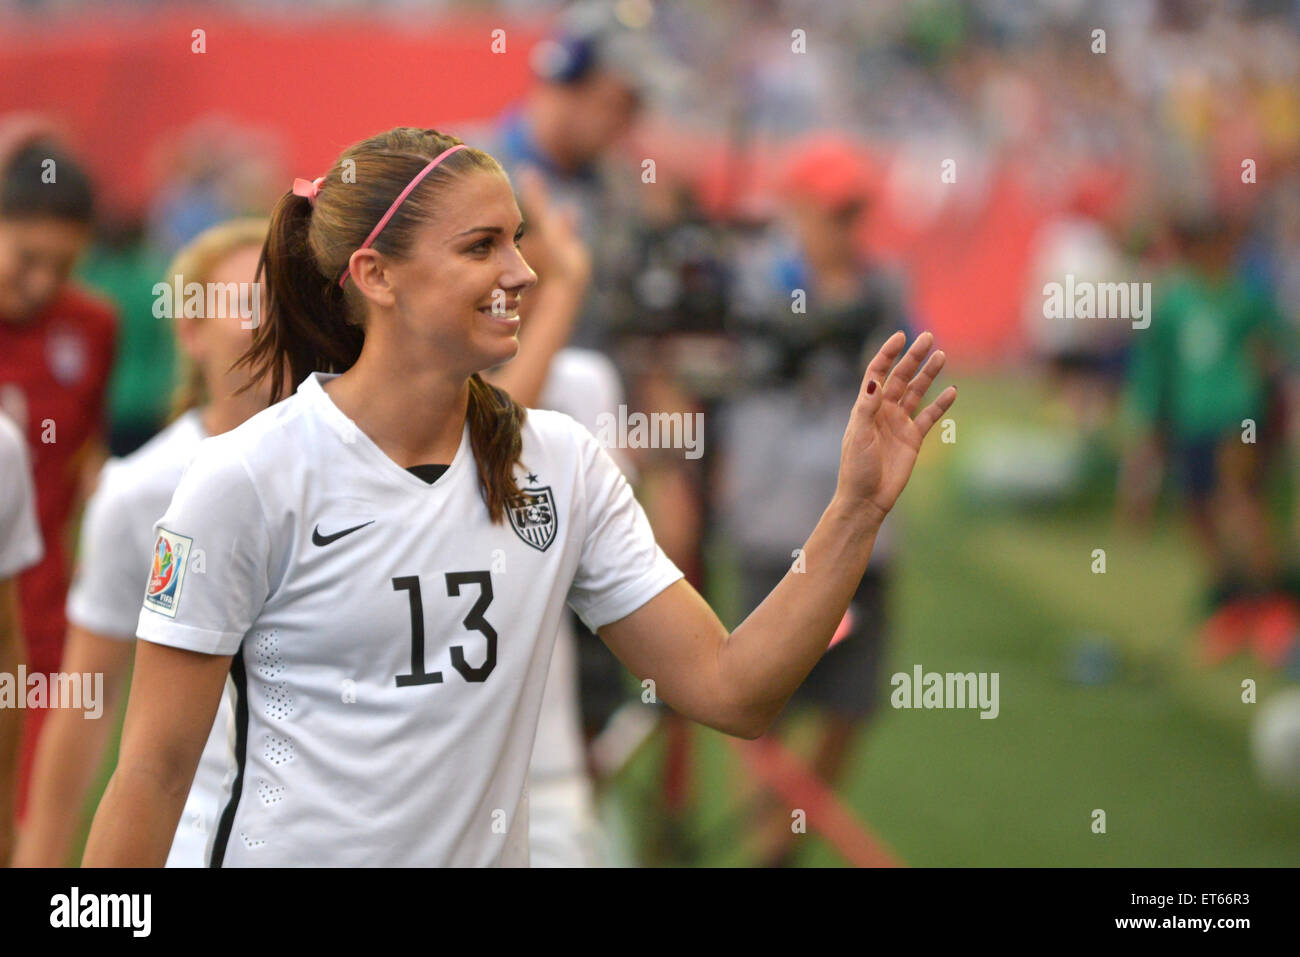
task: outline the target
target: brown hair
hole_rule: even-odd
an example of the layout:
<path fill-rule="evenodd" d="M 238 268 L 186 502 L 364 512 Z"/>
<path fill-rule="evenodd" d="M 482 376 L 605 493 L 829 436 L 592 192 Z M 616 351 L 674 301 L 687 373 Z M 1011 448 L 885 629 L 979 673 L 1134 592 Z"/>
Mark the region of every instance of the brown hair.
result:
<path fill-rule="evenodd" d="M 175 255 L 163 277 L 163 282 L 170 284 L 176 275 L 182 276 L 182 285 L 194 282 L 206 285 L 215 269 L 230 255 L 243 248 L 264 246 L 269 222 L 264 218 L 243 218 L 220 223 L 202 232 L 188 243 Z M 177 385 L 172 397 L 171 418 L 175 419 L 191 409 L 204 405 L 210 400 L 201 369 L 190 357 L 178 351 L 179 372 Z M 181 312 L 179 307 L 175 311 L 178 316 Z"/>
<path fill-rule="evenodd" d="M 400 126 L 355 144 L 344 151 L 326 175 L 314 203 L 288 190 L 275 205 L 258 269 L 266 271 L 267 309 L 250 350 L 239 360 L 249 365 L 254 381 L 271 376 L 271 402 L 278 401 L 315 371 L 343 373 L 357 361 L 364 343 L 365 299 L 351 280 L 342 288 L 337 284 L 351 257 L 405 187 L 431 160 L 461 140 L 435 130 Z M 506 506 L 521 498 L 513 473 L 522 449 L 521 430 L 527 411 L 476 373 L 469 378 L 468 421 L 480 488 L 492 522 L 502 523 Z M 371 247 L 399 262 L 409 257 L 418 228 L 438 216 L 438 199 L 463 176 L 476 170 L 503 173 L 495 158 L 480 150 L 468 147 L 451 155 L 423 179 L 396 211 Z"/>
<path fill-rule="evenodd" d="M 28 113 L 9 116 L 0 122 L 0 217 L 7 219 L 25 219 L 47 217 L 86 226 L 92 225 L 95 218 L 94 188 L 86 169 L 65 146 L 56 126 L 41 114 Z M 47 162 L 57 174 L 53 179 L 46 180 Z"/>

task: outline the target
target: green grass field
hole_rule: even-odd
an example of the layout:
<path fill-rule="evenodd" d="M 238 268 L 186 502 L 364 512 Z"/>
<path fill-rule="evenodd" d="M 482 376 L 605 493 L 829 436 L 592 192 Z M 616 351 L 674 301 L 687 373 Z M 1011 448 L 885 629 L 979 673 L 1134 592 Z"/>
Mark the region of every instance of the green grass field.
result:
<path fill-rule="evenodd" d="M 896 635 L 887 671 L 999 671 L 1001 712 L 995 720 L 980 720 L 976 711 L 884 710 L 860 738 L 843 796 L 874 834 L 911 866 L 1294 866 L 1300 864 L 1300 804 L 1269 795 L 1256 783 L 1246 746 L 1252 706 L 1241 702 L 1241 680 L 1255 678 L 1261 701 L 1283 682 L 1249 656 L 1210 671 L 1196 664 L 1192 651 L 1199 578 L 1190 542 L 1176 521 L 1167 518 L 1147 537 L 1124 531 L 1103 508 L 1018 511 L 975 505 L 951 490 L 961 450 L 994 426 L 1051 422 L 1056 414 L 1033 382 L 963 379 L 956 408 L 957 442 L 946 447 L 931 440 L 903 501 L 905 523 L 894 597 Z M 755 786 L 721 735 L 701 728 L 694 732 L 693 802 L 682 828 L 689 854 L 657 859 L 662 864 L 750 866 L 737 817 Z M 1071 684 L 1064 666 L 1073 639 L 1085 632 L 1103 635 L 1116 645 L 1124 665 L 1117 680 L 1097 687 Z M 630 820 L 644 819 L 657 805 L 661 741 L 640 753 L 617 787 Z M 800 865 L 830 867 L 844 862 L 811 828 L 798 842 Z M 807 741 L 814 717 L 792 716 L 788 739 L 796 750 Z M 1093 548 L 1107 550 L 1106 574 L 1091 573 Z M 1092 810 L 1105 810 L 1107 834 L 1092 833 Z M 715 601 L 721 606 L 729 592 L 725 580 Z"/>
<path fill-rule="evenodd" d="M 1101 507 L 1012 510 L 978 505 L 953 490 L 961 455 L 997 426 L 1053 422 L 1058 415 L 1033 381 L 965 378 L 956 409 L 957 443 L 945 447 L 933 435 L 902 504 L 905 520 L 894 595 L 896 634 L 887 671 L 997 671 L 1000 675 L 1000 715 L 981 721 L 976 711 L 884 710 L 860 737 L 843 797 L 877 836 L 911 866 L 1300 866 L 1300 804 L 1265 794 L 1254 779 L 1245 742 L 1253 707 L 1241 702 L 1241 681 L 1253 677 L 1262 700 L 1283 681 L 1248 656 L 1208 671 L 1191 654 L 1199 576 L 1190 542 L 1177 522 L 1167 517 L 1148 537 L 1126 532 Z M 694 731 L 693 799 L 679 832 L 687 851 L 643 853 L 645 863 L 748 866 L 742 810 L 757 788 L 721 735 L 701 728 Z M 626 828 L 636 842 L 656 829 L 662 740 L 652 739 L 614 783 Z M 1124 663 L 1118 680 L 1088 688 L 1066 681 L 1064 665 L 1072 640 L 1087 631 L 1114 641 Z M 812 829 L 798 841 L 800 865 L 835 866 L 843 861 Z M 785 732 L 796 751 L 815 729 L 813 716 L 793 716 Z M 720 611 L 736 613 L 725 573 L 713 598 Z M 1107 573 L 1097 576 L 1090 570 L 1093 548 L 1107 549 Z M 1092 833 L 1092 811 L 1106 811 L 1107 834 Z"/>

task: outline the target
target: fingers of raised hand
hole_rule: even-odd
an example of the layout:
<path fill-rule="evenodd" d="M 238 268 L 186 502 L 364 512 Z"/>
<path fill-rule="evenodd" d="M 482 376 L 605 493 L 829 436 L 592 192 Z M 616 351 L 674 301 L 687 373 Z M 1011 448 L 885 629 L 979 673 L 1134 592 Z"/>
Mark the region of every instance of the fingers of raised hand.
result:
<path fill-rule="evenodd" d="M 934 339 L 933 335 L 927 331 L 920 334 L 894 369 L 885 385 L 884 400 L 897 402 L 902 398 L 906 388 L 918 371 L 933 345 Z"/>
<path fill-rule="evenodd" d="M 903 409 L 909 417 L 914 415 L 920 407 L 926 392 L 944 366 L 946 359 L 946 354 L 942 351 L 938 351 L 931 354 L 920 371 L 907 386 L 900 403 Z"/>
<path fill-rule="evenodd" d="M 884 396 L 884 382 L 889 373 L 889 369 L 907 343 L 907 336 L 898 331 L 885 340 L 879 351 L 867 366 L 867 373 L 862 378 L 862 387 L 858 391 L 858 401 L 854 408 L 873 417 L 880 406 L 880 401 Z"/>
<path fill-rule="evenodd" d="M 915 419 L 915 423 L 923 439 L 937 421 L 947 412 L 955 400 L 957 391 L 955 386 L 950 386 L 939 395 L 936 400 L 924 409 Z"/>
<path fill-rule="evenodd" d="M 884 385 L 885 377 L 907 343 L 907 338 L 901 330 L 884 341 L 884 345 L 880 346 L 880 350 L 867 366 L 867 375 L 862 377 L 862 396 L 867 395 L 867 385 L 874 381 L 877 387 Z"/>

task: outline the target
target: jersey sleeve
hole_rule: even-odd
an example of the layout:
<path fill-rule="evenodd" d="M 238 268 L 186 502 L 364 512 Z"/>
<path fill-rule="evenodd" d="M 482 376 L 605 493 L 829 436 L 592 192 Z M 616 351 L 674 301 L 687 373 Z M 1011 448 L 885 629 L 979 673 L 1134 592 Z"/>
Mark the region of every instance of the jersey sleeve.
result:
<path fill-rule="evenodd" d="M 149 570 L 149 529 L 136 527 L 140 520 L 150 521 L 155 515 L 145 518 L 125 500 L 109 465 L 87 505 L 80 532 L 76 573 L 69 591 L 66 610 L 69 623 L 111 639 L 133 640 L 140 611 L 140 589 Z"/>
<path fill-rule="evenodd" d="M 594 631 L 633 612 L 684 575 L 658 546 L 648 520 L 627 481 L 604 448 L 585 428 L 574 422 L 584 486 L 585 532 L 580 559 L 567 601 L 588 628 Z"/>
<path fill-rule="evenodd" d="M 38 563 L 43 556 L 43 543 L 40 535 L 36 511 L 34 491 L 29 462 L 22 436 L 16 429 L 9 428 L 7 421 L 0 422 L 0 579 L 6 579 Z"/>
<path fill-rule="evenodd" d="M 227 451 L 217 438 L 204 441 L 186 471 L 165 514 L 155 523 L 152 562 L 136 632 L 140 639 L 189 650 L 222 655 L 234 654 L 264 605 L 270 593 L 270 539 L 262 502 L 243 460 Z"/>

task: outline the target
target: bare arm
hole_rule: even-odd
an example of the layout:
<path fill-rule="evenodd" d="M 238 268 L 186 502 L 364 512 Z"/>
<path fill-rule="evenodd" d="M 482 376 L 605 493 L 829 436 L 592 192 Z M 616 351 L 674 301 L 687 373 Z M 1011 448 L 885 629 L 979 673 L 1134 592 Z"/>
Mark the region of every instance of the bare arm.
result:
<path fill-rule="evenodd" d="M 488 382 L 503 389 L 517 402 L 526 407 L 537 407 L 555 355 L 565 346 L 571 335 L 573 318 L 578 314 L 584 294 L 569 286 L 556 284 L 540 288 L 524 322 L 519 351 L 514 359 L 482 375 Z"/>
<path fill-rule="evenodd" d="M 85 709 L 64 708 L 52 710 L 46 719 L 34 758 L 30 783 L 27 816 L 15 850 L 14 865 L 20 867 L 65 867 L 88 790 L 103 758 L 120 697 L 128 678 L 134 642 L 70 626 L 60 670 L 70 673 L 102 674 L 104 683 L 98 718 L 90 716 Z"/>
<path fill-rule="evenodd" d="M 7 866 L 13 845 L 14 819 L 16 805 L 17 759 L 21 734 L 21 719 L 23 712 L 16 708 L 0 708 L 0 867 Z M 19 662 L 25 657 L 22 638 L 18 625 L 18 594 L 16 577 L 0 580 L 0 673 L 16 675 Z"/>
<path fill-rule="evenodd" d="M 232 656 L 210 655 L 178 649 L 141 640 L 136 643 L 136 660 L 117 767 L 95 815 L 82 866 L 162 866 L 166 860 L 199 760 L 217 711 Z"/>
<path fill-rule="evenodd" d="M 750 738 L 761 736 L 825 651 L 864 573 L 880 524 L 905 486 L 926 433 L 955 400 L 956 390 L 950 387 L 913 420 L 928 387 L 944 364 L 944 353 L 938 352 L 921 368 L 933 340 L 927 332 L 920 336 L 886 382 L 885 375 L 906 344 L 901 332 L 888 340 L 869 366 L 844 439 L 837 492 L 804 547 L 804 572 L 791 571 L 735 631 L 730 633 L 689 583 L 678 581 L 629 616 L 600 628 L 600 635 L 625 665 L 642 679 L 654 679 L 656 695 L 688 717 L 730 734 Z"/>
<path fill-rule="evenodd" d="M 76 452 L 70 466 L 76 477 L 76 489 L 67 524 L 62 531 L 67 554 L 70 558 L 77 553 L 78 536 L 84 507 L 96 486 L 103 467 L 108 458 L 108 449 L 102 437 L 96 436 L 87 440 Z"/>

